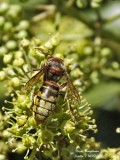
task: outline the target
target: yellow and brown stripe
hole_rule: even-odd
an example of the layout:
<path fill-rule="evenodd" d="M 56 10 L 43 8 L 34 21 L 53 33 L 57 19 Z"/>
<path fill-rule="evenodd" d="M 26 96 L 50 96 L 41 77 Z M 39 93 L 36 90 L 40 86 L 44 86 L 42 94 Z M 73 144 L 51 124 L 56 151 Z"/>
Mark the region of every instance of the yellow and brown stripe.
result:
<path fill-rule="evenodd" d="M 54 109 L 56 103 L 56 99 L 58 96 L 59 88 L 58 84 L 54 83 L 56 82 L 45 81 L 45 82 L 41 88 L 40 87 L 41 95 L 36 95 L 34 96 L 33 109 L 34 115 L 35 113 L 35 119 L 36 117 L 37 121 L 44 121 L 50 114 Z"/>

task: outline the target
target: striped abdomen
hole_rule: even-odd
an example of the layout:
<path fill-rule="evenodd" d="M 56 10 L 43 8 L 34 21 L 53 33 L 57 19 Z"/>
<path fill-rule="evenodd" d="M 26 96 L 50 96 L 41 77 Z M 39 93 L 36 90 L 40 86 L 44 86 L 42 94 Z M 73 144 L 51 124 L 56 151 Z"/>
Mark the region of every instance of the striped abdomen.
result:
<path fill-rule="evenodd" d="M 43 85 L 40 89 L 40 90 L 37 95 L 34 96 L 33 109 L 33 113 L 34 111 L 36 121 L 39 122 L 43 121 L 48 117 L 49 117 L 50 114 L 54 109 L 56 102 L 56 98 L 58 97 L 59 87 L 55 82 L 49 81 L 45 81 Z"/>

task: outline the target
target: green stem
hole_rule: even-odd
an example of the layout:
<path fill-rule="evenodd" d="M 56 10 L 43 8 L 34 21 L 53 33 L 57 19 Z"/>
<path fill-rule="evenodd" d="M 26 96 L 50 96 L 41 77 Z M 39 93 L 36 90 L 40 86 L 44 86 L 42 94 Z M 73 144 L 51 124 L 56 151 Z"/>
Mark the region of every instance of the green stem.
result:
<path fill-rule="evenodd" d="M 32 151 L 30 157 L 29 155 L 29 160 L 34 160 L 35 156 L 37 151 L 36 152 L 36 147 L 34 147 Z"/>
<path fill-rule="evenodd" d="M 120 70 L 115 70 L 117 71 L 110 69 L 102 69 L 101 72 L 103 75 L 109 76 L 115 78 L 120 79 Z"/>
<path fill-rule="evenodd" d="M 116 14 L 118 15 L 114 15 L 109 18 L 108 17 L 105 21 L 104 19 L 104 24 L 112 23 L 114 21 L 120 18 L 120 14 Z"/>
<path fill-rule="evenodd" d="M 37 15 L 36 15 L 32 18 L 32 22 L 39 22 L 39 21 L 49 17 L 55 14 L 56 8 L 54 5 L 40 5 L 37 7 L 39 10 L 43 10 L 43 12 Z"/>

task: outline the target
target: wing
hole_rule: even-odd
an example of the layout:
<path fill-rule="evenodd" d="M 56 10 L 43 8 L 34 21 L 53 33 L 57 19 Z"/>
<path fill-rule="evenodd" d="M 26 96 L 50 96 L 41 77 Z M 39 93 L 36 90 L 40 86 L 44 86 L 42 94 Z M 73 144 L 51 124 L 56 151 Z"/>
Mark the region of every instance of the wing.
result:
<path fill-rule="evenodd" d="M 37 83 L 39 82 L 40 78 L 44 73 L 44 71 L 46 67 L 47 66 L 43 66 L 38 73 L 31 78 L 25 85 L 23 89 L 26 90 L 26 91 Z"/>
<path fill-rule="evenodd" d="M 67 72 L 65 72 L 66 80 L 67 78 L 67 83 L 71 91 L 77 99 L 79 102 L 80 98 L 80 97 L 76 89 L 70 80 L 69 76 L 68 76 Z"/>

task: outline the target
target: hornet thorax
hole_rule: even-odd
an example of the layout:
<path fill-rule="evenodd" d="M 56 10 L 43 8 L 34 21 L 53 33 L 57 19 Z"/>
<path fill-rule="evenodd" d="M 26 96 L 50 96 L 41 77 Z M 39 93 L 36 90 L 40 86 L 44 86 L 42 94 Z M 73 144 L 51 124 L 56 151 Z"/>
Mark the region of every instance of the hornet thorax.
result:
<path fill-rule="evenodd" d="M 58 82 L 64 74 L 65 70 L 63 63 L 63 61 L 61 59 L 57 58 L 50 58 L 48 62 L 48 67 L 46 76 L 46 80 L 51 81 Z"/>

